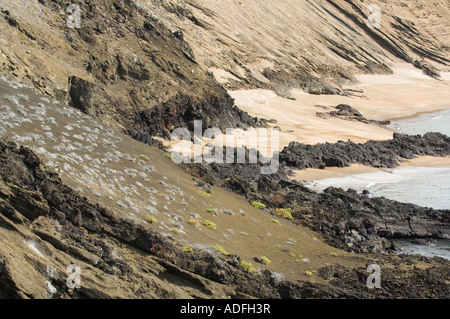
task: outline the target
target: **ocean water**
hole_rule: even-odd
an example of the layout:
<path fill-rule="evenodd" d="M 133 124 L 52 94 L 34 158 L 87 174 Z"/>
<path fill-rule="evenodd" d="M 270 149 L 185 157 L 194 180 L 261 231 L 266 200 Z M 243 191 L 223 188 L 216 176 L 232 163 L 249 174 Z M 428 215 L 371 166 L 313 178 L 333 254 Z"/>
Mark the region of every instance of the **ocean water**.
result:
<path fill-rule="evenodd" d="M 399 241 L 394 241 L 399 248 L 400 246 L 399 254 L 419 254 L 428 257 L 439 257 L 447 259 L 450 259 L 450 240 L 440 240 L 435 243 L 428 245 L 421 245 L 412 243 L 405 240 L 397 240 Z"/>
<path fill-rule="evenodd" d="M 403 167 L 392 169 L 385 169 L 379 172 L 367 173 L 347 176 L 339 178 L 329 178 L 312 182 L 307 186 L 317 191 L 321 191 L 330 186 L 340 187 L 344 189 L 352 188 L 360 192 L 367 189 L 371 196 L 382 196 L 402 202 L 411 203 L 426 207 L 431 207 L 437 209 L 450 209 L 450 168 L 416 167 Z M 450 136 L 450 109 L 443 111 L 419 115 L 415 117 L 402 119 L 392 122 L 391 127 L 400 133 L 411 134 L 424 134 L 428 132 L 439 132 Z M 401 249 L 401 253 L 411 254 L 413 253 L 428 256 L 439 256 L 450 260 L 450 240 L 444 240 L 428 246 L 414 244 L 407 241 L 398 241 L 398 245 Z"/>
<path fill-rule="evenodd" d="M 437 209 L 450 209 L 450 168 L 414 167 L 403 167 L 405 168 L 388 169 L 378 172 L 366 173 L 336 178 L 329 178 L 320 180 L 313 182 L 308 186 L 317 191 L 321 191 L 330 186 L 339 187 L 345 189 L 351 188 L 361 192 L 364 190 L 369 190 L 371 196 L 382 196 L 402 202 L 411 203 L 426 207 L 431 207 Z"/>
<path fill-rule="evenodd" d="M 450 109 L 432 113 L 425 113 L 411 118 L 407 118 L 398 120 L 391 123 L 390 127 L 396 130 L 401 133 L 410 134 L 424 134 L 428 132 L 439 132 L 450 136 Z"/>

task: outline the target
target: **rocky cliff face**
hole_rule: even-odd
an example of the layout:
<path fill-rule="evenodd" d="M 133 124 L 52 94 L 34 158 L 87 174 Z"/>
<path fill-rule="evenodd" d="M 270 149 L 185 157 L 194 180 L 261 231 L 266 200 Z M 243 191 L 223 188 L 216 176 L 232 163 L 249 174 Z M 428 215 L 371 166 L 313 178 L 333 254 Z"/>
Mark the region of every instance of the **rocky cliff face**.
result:
<path fill-rule="evenodd" d="M 76 12 L 67 11 L 69 4 L 65 1 L 50 1 L 31 3 L 23 1 L 13 3 L 6 1 L 1 2 L 2 14 L 1 24 L 3 37 L 1 62 L 4 74 L 35 87 L 38 91 L 81 110 L 87 114 L 94 116 L 106 124 L 121 128 L 125 131 L 131 129 L 154 135 L 173 129 L 174 125 L 186 126 L 192 119 L 203 119 L 212 125 L 226 127 L 247 126 L 255 123 L 252 118 L 235 108 L 233 101 L 222 86 L 204 69 L 199 66 L 188 43 L 183 40 L 182 33 L 172 32 L 161 23 L 158 18 L 131 1 L 106 1 L 83 1 L 79 3 Z M 78 11 L 80 15 L 80 27 L 69 27 L 70 19 Z M 142 115 L 149 113 L 151 118 Z"/>
<path fill-rule="evenodd" d="M 193 118 L 221 127 L 230 127 L 254 125 L 259 121 L 242 115 L 224 89 L 214 78 L 213 73 L 227 88 L 260 87 L 272 89 L 289 98 L 289 88 L 301 87 L 311 93 L 345 94 L 341 87 L 359 72 L 390 72 L 390 67 L 398 58 L 413 64 L 438 78 L 438 70 L 449 66 L 449 37 L 441 34 L 448 22 L 449 7 L 447 1 L 439 0 L 436 5 L 426 2 L 404 4 L 400 1 L 380 4 L 381 28 L 370 28 L 367 21 L 370 16 L 366 3 L 357 1 L 305 1 L 293 3 L 282 1 L 159 1 L 80 1 L 75 11 L 68 9 L 68 1 L 44 1 L 32 2 L 22 1 L 0 1 L 2 36 L 0 62 L 3 74 L 34 87 L 42 93 L 94 115 L 104 122 L 134 133 L 162 134 L 176 125 L 188 125 Z"/>
<path fill-rule="evenodd" d="M 421 1 L 413 3 L 401 1 L 376 2 L 342 0 L 289 2 L 280 0 L 268 1 L 197 1 L 164 1 L 140 2 L 142 6 L 159 17 L 162 22 L 170 28 L 183 30 L 186 39 L 191 45 L 200 65 L 213 70 L 218 78 L 229 88 L 259 87 L 272 89 L 289 98 L 290 87 L 301 87 L 310 93 L 345 94 L 340 88 L 342 84 L 352 80 L 354 75 L 359 72 L 380 73 L 390 72 L 391 65 L 399 59 L 411 63 L 415 63 L 417 67 L 431 70 L 435 65 L 439 69 L 449 69 L 449 42 L 444 30 L 448 30 L 448 16 L 450 9 L 447 1 L 443 0 L 433 3 Z M 428 72 L 437 76 L 437 72 Z"/>

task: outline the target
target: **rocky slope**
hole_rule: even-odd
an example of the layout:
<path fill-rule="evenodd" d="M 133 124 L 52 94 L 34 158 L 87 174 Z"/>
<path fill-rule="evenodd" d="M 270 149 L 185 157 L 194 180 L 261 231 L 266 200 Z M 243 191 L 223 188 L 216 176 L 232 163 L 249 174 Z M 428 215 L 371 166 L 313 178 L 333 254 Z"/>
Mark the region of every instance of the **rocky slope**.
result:
<path fill-rule="evenodd" d="M 125 133 L 143 143 L 160 146 L 153 136 L 170 137 L 170 131 L 179 126 L 192 128 L 194 120 L 203 120 L 204 127 L 230 127 L 267 126 L 267 121 L 253 117 L 237 108 L 225 88 L 267 88 L 289 98 L 291 87 L 300 87 L 313 94 L 348 94 L 341 88 L 359 72 L 390 72 L 390 64 L 401 58 L 439 79 L 439 68 L 448 68 L 448 37 L 436 35 L 448 25 L 449 6 L 447 1 L 408 3 L 393 1 L 382 6 L 383 28 L 371 29 L 366 26 L 367 11 L 363 1 L 183 1 L 79 0 L 81 28 L 69 28 L 66 0 L 13 1 L 0 0 L 0 72 L 18 83 L 1 76 L 0 135 L 9 137 L 0 141 L 0 296 L 27 298 L 335 298 L 448 297 L 449 262 L 444 260 L 381 254 L 394 248 L 389 238 L 449 238 L 448 211 L 433 210 L 332 188 L 319 195 L 289 180 L 289 165 L 300 167 L 344 166 L 357 161 L 371 165 L 396 165 L 398 158 L 424 154 L 439 156 L 448 154 L 448 138 L 434 133 L 422 137 L 396 136 L 392 141 L 309 146 L 293 143 L 282 154 L 283 163 L 277 175 L 260 176 L 260 164 L 240 165 L 185 165 L 186 174 L 161 153 L 120 133 Z M 367 290 L 365 266 L 375 260 L 384 268 L 383 289 L 375 291 Z M 67 288 L 68 265 L 82 268 L 82 289 Z M 276 214 L 276 208 L 292 209 L 292 221 L 285 220 Z M 266 205 L 264 211 L 252 206 L 248 201 L 258 200 Z M 272 257 L 272 265 L 260 265 L 261 255 Z M 250 260 L 259 264 L 252 273 L 245 267 Z M 246 197 L 238 196 L 219 187 L 227 188 Z"/>
<path fill-rule="evenodd" d="M 319 195 L 286 180 L 288 171 L 282 167 L 277 175 L 270 178 L 258 176 L 260 164 L 224 167 L 196 165 L 190 167 L 192 175 L 205 176 L 210 185 L 192 179 L 158 151 L 114 130 L 108 129 L 82 113 L 49 100 L 18 83 L 1 79 L 1 132 L 12 139 L 36 150 L 5 140 L 0 140 L 0 295 L 4 297 L 31 298 L 340 298 L 445 297 L 448 293 L 448 261 L 420 257 L 381 255 L 357 255 L 346 251 L 381 252 L 393 246 L 383 237 L 414 236 L 438 236 L 440 229 L 446 229 L 445 213 L 390 201 L 370 200 L 361 195 L 335 190 Z M 366 265 L 373 262 L 374 257 L 383 269 L 383 289 L 371 292 L 366 286 Z M 248 199 L 268 203 L 265 210 L 254 208 L 245 198 L 210 184 L 229 188 L 246 195 Z M 275 215 L 276 208 L 293 206 L 293 223 Z M 66 281 L 78 266 L 80 270 L 80 288 L 69 288 Z M 271 264 L 264 265 L 257 261 L 263 255 L 271 258 Z M 253 272 L 246 271 L 242 262 L 252 262 Z M 201 225 L 202 220 L 213 222 L 214 230 Z M 390 219 L 382 226 L 378 214 Z M 407 221 L 415 230 L 423 233 L 411 234 Z M 36 153 L 48 160 L 43 162 Z"/>
<path fill-rule="evenodd" d="M 338 297 L 361 298 L 425 297 L 444 298 L 449 294 L 447 280 L 450 273 L 448 262 L 414 257 L 381 257 L 383 266 L 387 263 L 385 270 L 395 267 L 383 278 L 384 288 L 378 292 L 368 290 L 365 285 L 365 268 L 353 269 L 338 265 L 331 265 L 320 268 L 316 274 L 328 283 L 321 284 L 304 281 L 296 283 L 286 281 L 268 270 L 255 274 L 242 270 L 239 256 L 217 256 L 204 251 L 183 252 L 178 244 L 145 227 L 137 224 L 87 200 L 62 183 L 57 174 L 48 166 L 41 162 L 37 155 L 30 149 L 2 140 L 0 144 L 0 250 L 0 291 L 4 297 L 25 298 L 234 298 L 334 298 Z M 72 270 L 69 265 L 80 268 L 80 288 L 67 286 Z"/>
<path fill-rule="evenodd" d="M 260 87 L 272 89 L 288 97 L 290 87 L 301 87 L 312 93 L 346 94 L 341 87 L 359 72 L 390 72 L 390 65 L 398 59 L 413 63 L 435 77 L 439 73 L 434 67 L 445 69 L 449 66 L 449 37 L 442 33 L 448 25 L 449 6 L 447 1 L 440 0 L 435 5 L 425 1 L 404 5 L 402 1 L 380 3 L 382 21 L 380 29 L 367 27 L 367 4 L 359 1 L 307 1 L 291 3 L 284 1 L 180 1 L 176 0 L 152 1 L 124 1 L 108 0 L 79 2 L 80 28 L 70 28 L 68 22 L 74 14 L 67 10 L 67 1 L 19 1 L 0 1 L 2 34 L 0 62 L 3 74 L 33 87 L 42 93 L 96 116 L 104 123 L 120 127 L 136 136 L 160 134 L 167 137 L 167 131 L 178 125 L 188 125 L 192 119 L 203 119 L 207 126 L 228 127 L 255 125 L 259 122 L 238 110 L 225 90 L 212 76 L 224 83 L 227 88 Z"/>
<path fill-rule="evenodd" d="M 181 33 L 172 33 L 156 17 L 142 9 L 132 1 L 83 1 L 79 3 L 81 28 L 68 28 L 70 16 L 67 1 L 16 2 L 0 1 L 2 19 L 0 21 L 2 30 L 1 57 L 2 73 L 23 83 L 34 87 L 39 91 L 61 102 L 68 104 L 100 119 L 103 123 L 120 128 L 124 131 L 131 130 L 154 135 L 171 130 L 177 126 L 186 126 L 192 119 L 203 119 L 206 123 L 220 127 L 247 126 L 259 122 L 234 107 L 233 101 L 222 86 L 205 70 L 199 66 L 188 43 L 184 41 Z"/>
<path fill-rule="evenodd" d="M 391 65 L 398 59 L 409 62 L 437 76 L 432 68 L 449 69 L 448 17 L 450 10 L 448 2 L 444 0 L 434 3 L 424 2 L 385 1 L 373 3 L 353 0 L 307 1 L 286 2 L 281 0 L 267 1 L 175 1 L 139 1 L 142 6 L 159 17 L 162 22 L 170 28 L 182 30 L 186 39 L 191 45 L 199 63 L 206 68 L 210 68 L 228 88 L 250 88 L 259 87 L 272 89 L 287 97 L 291 87 L 300 87 L 312 93 L 346 94 L 340 86 L 352 79 L 356 72 L 390 72 Z M 374 3 L 380 7 L 380 28 L 369 28 L 367 20 L 371 15 L 367 8 Z"/>
<path fill-rule="evenodd" d="M 369 197 L 367 193 L 359 194 L 353 190 L 344 190 L 336 188 L 328 188 L 322 193 L 316 193 L 297 182 L 289 180 L 289 169 L 283 165 L 276 175 L 260 175 L 260 169 L 263 163 L 247 165 L 243 168 L 235 164 L 185 164 L 186 171 L 212 185 L 220 185 L 246 197 L 251 201 L 258 200 L 274 210 L 289 207 L 292 211 L 292 216 L 295 221 L 321 234 L 325 242 L 337 248 L 354 252 L 365 252 L 382 253 L 396 249 L 390 240 L 397 239 L 450 239 L 450 227 L 449 210 L 436 210 L 390 200 L 383 198 Z"/>

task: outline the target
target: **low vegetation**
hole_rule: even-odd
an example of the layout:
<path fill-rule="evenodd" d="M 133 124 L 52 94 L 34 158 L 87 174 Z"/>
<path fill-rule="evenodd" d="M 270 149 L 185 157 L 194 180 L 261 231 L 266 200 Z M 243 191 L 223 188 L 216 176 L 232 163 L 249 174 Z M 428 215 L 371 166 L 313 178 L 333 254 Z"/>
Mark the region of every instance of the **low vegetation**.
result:
<path fill-rule="evenodd" d="M 292 211 L 293 212 L 291 208 L 277 208 L 276 210 L 276 214 L 281 217 L 287 219 L 293 219 L 292 215 Z"/>
<path fill-rule="evenodd" d="M 190 253 L 193 252 L 193 248 L 189 246 L 185 246 L 182 248 L 182 252 L 186 252 Z"/>
<path fill-rule="evenodd" d="M 216 223 L 213 222 L 208 220 L 204 220 L 200 222 L 201 224 L 210 229 L 216 229 L 216 225 L 217 227 Z"/>
<path fill-rule="evenodd" d="M 216 244 L 211 247 L 213 248 L 217 251 L 226 255 L 229 255 L 229 252 L 226 251 L 222 245 Z"/>
<path fill-rule="evenodd" d="M 263 209 L 266 208 L 266 205 L 258 201 L 253 201 L 252 204 L 252 206 L 259 209 Z"/>
<path fill-rule="evenodd" d="M 245 261 L 241 261 L 240 263 L 240 267 L 242 267 L 244 271 L 251 273 L 254 273 L 254 267 L 252 263 Z"/>
<path fill-rule="evenodd" d="M 269 265 L 272 261 L 268 258 L 265 256 L 260 256 L 258 260 L 261 264 L 265 265 Z"/>
<path fill-rule="evenodd" d="M 151 216 L 147 216 L 145 219 L 148 223 L 152 224 L 156 224 L 157 223 L 157 219 L 155 217 Z"/>

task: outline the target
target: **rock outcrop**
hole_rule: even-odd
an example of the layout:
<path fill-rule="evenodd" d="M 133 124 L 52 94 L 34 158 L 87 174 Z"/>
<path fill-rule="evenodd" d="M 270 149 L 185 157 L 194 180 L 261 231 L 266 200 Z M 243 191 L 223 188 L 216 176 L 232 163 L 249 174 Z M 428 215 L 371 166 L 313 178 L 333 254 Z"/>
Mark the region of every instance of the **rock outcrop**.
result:
<path fill-rule="evenodd" d="M 349 105 L 345 104 L 340 104 L 335 107 L 335 110 L 328 112 L 316 112 L 316 116 L 323 118 L 337 117 L 344 120 L 361 122 L 367 124 L 379 125 L 381 126 L 390 124 L 390 121 L 381 121 L 366 119 L 360 112 Z"/>
<path fill-rule="evenodd" d="M 450 138 L 440 133 L 428 133 L 422 136 L 418 135 L 414 136 L 394 133 L 393 139 L 384 141 L 370 141 L 364 144 L 358 143 L 340 141 L 334 144 L 330 143 L 324 143 L 313 145 L 306 145 L 296 142 L 291 142 L 280 154 L 280 161 L 286 165 L 297 169 L 335 167 L 345 167 L 355 163 L 361 164 L 374 167 L 397 167 L 402 159 L 411 159 L 421 156 L 427 155 L 440 157 L 450 155 Z"/>

